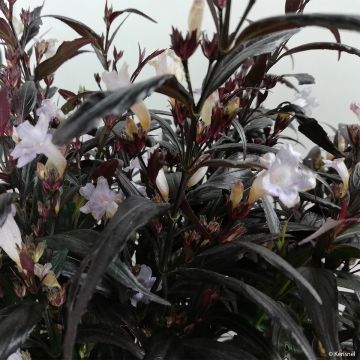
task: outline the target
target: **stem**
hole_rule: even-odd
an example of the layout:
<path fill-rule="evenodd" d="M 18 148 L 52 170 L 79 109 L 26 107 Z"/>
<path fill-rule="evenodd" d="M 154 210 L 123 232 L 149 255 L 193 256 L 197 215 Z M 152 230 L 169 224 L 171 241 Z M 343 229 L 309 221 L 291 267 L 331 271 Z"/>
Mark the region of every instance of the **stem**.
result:
<path fill-rule="evenodd" d="M 193 98 L 193 91 L 191 81 L 189 69 L 188 65 L 188 61 L 187 60 L 183 60 L 182 62 L 186 79 L 186 80 L 188 87 L 189 92 L 192 98 Z"/>
<path fill-rule="evenodd" d="M 230 39 L 230 43 L 233 42 L 241 28 L 249 13 L 254 5 L 256 1 L 257 0 L 249 0 L 249 2 L 245 10 L 241 19 L 234 32 Z"/>

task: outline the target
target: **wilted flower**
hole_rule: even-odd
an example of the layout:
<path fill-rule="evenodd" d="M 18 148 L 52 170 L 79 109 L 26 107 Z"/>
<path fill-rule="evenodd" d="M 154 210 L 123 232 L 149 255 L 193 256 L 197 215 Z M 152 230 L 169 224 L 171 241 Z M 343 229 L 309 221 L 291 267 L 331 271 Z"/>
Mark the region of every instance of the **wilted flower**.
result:
<path fill-rule="evenodd" d="M 106 179 L 103 177 L 99 177 L 97 180 L 96 188 L 92 183 L 88 183 L 83 187 L 79 191 L 82 196 L 89 201 L 81 208 L 80 207 L 80 211 L 86 214 L 91 213 L 94 218 L 99 221 L 103 216 L 110 218 L 114 215 L 118 208 L 118 203 L 123 199 L 123 195 L 115 192 L 111 190 Z"/>
<path fill-rule="evenodd" d="M 302 108 L 304 112 L 308 117 L 312 114 L 312 110 L 317 107 L 319 106 L 319 102 L 317 98 L 311 96 L 312 89 L 311 87 L 307 87 L 298 92 L 295 93 L 295 97 L 293 103 L 294 104 Z"/>
<path fill-rule="evenodd" d="M 350 105 L 350 110 L 354 112 L 354 113 L 360 121 L 360 102 L 352 102 Z"/>
<path fill-rule="evenodd" d="M 43 154 L 48 157 L 49 162 L 53 164 L 61 175 L 62 175 L 66 166 L 66 160 L 57 146 L 52 143 L 52 135 L 48 133 L 48 128 L 50 120 L 53 118 L 54 112 L 52 105 L 48 102 L 43 102 L 44 104 L 38 111 L 39 119 L 35 126 L 31 125 L 29 121 L 26 121 L 19 125 L 16 130 L 18 135 L 21 140 L 15 147 L 11 154 L 14 159 L 18 159 L 17 166 L 19 168 L 24 166 L 36 158 L 37 154 Z"/>
<path fill-rule="evenodd" d="M 148 63 L 155 68 L 157 75 L 163 75 L 170 74 L 175 76 L 180 83 L 184 80 L 184 71 L 182 63 L 180 59 L 173 50 L 167 49 L 155 58 Z"/>
<path fill-rule="evenodd" d="M 349 176 L 350 178 L 349 172 L 344 162 L 344 158 L 337 158 L 339 159 L 329 160 L 325 159 L 323 161 L 325 168 L 329 168 L 330 167 L 336 170 L 340 177 L 343 183 L 344 189 L 345 190 L 347 190 L 349 183 Z"/>
<path fill-rule="evenodd" d="M 107 90 L 113 91 L 123 87 L 129 86 L 131 84 L 130 80 L 130 76 L 128 70 L 129 67 L 127 63 L 124 63 L 119 72 L 114 70 L 110 72 L 106 71 L 102 73 L 102 79 L 106 86 Z M 139 119 L 142 127 L 144 131 L 148 131 L 150 127 L 151 118 L 148 110 L 144 103 L 145 102 L 140 101 L 132 105 L 131 109 Z"/>
<path fill-rule="evenodd" d="M 302 162 L 301 154 L 294 151 L 291 145 L 286 144 L 277 152 L 276 156 L 272 153 L 265 154 L 261 161 L 263 166 L 267 168 L 259 173 L 255 179 L 250 190 L 248 203 L 252 203 L 265 195 L 279 197 L 280 201 L 289 208 L 295 206 L 299 201 L 299 192 L 313 189 L 316 185 L 316 178 L 314 173 L 300 166 Z"/>
<path fill-rule="evenodd" d="M 204 14 L 205 0 L 193 0 L 193 3 L 189 13 L 188 22 L 189 32 L 191 33 L 194 31 L 198 32 L 197 33 L 197 37 L 199 37 L 200 36 L 203 19 Z"/>
<path fill-rule="evenodd" d="M 8 209 L 9 212 L 4 222 L 0 228 L 0 246 L 7 255 L 21 268 L 21 264 L 18 249 L 22 248 L 22 243 L 21 234 L 18 226 L 15 221 L 14 217 L 16 210 L 14 205 L 10 205 Z"/>
<path fill-rule="evenodd" d="M 140 270 L 136 277 L 139 283 L 144 286 L 146 290 L 150 291 L 156 280 L 156 277 L 152 277 L 152 270 L 149 266 L 145 265 L 141 265 Z M 147 296 L 139 292 L 138 291 L 131 299 L 131 304 L 136 307 L 139 302 L 145 303 L 145 304 L 149 303 L 149 300 Z M 161 286 L 160 284 L 157 290 L 161 290 Z"/>

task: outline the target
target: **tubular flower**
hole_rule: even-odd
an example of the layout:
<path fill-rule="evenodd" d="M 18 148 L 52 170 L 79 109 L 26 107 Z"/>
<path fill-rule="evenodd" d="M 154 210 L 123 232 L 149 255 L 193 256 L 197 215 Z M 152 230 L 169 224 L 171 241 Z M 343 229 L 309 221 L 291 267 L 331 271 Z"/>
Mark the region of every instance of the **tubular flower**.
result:
<path fill-rule="evenodd" d="M 199 38 L 201 31 L 204 13 L 205 1 L 203 0 L 194 0 L 189 14 L 188 21 L 189 32 L 192 33 L 193 31 L 197 31 L 197 38 Z"/>
<path fill-rule="evenodd" d="M 152 277 L 152 269 L 146 265 L 141 265 L 140 270 L 140 271 L 137 276 L 137 278 L 138 282 L 146 288 L 146 290 L 150 291 L 156 280 L 156 277 Z M 136 307 L 139 302 L 142 302 L 146 304 L 150 302 L 147 296 L 139 292 L 138 291 L 131 299 L 131 304 Z M 157 290 L 161 290 L 161 285 L 160 285 Z"/>
<path fill-rule="evenodd" d="M 184 71 L 182 63 L 180 58 L 176 55 L 174 51 L 170 49 L 167 49 L 148 63 L 154 67 L 157 75 L 163 75 L 170 74 L 175 76 L 180 83 L 184 80 Z"/>
<path fill-rule="evenodd" d="M 4 222 L 0 228 L 0 246 L 7 255 L 17 264 L 19 268 L 22 268 L 19 255 L 19 250 L 23 245 L 19 228 L 15 221 L 14 216 L 16 212 L 15 208 L 12 204 L 9 208 L 9 212 Z"/>
<path fill-rule="evenodd" d="M 80 211 L 86 214 L 92 213 L 91 214 L 98 222 L 104 215 L 106 218 L 110 218 L 114 215 L 118 208 L 118 203 L 123 199 L 123 195 L 116 193 L 110 189 L 107 180 L 103 177 L 99 177 L 97 180 L 96 188 L 92 183 L 88 183 L 83 187 L 79 191 L 82 196 L 88 201 L 84 206 L 80 208 Z"/>
<path fill-rule="evenodd" d="M 299 192 L 306 191 L 312 189 L 316 186 L 316 178 L 314 173 L 304 168 L 300 167 L 302 161 L 300 153 L 294 151 L 291 145 L 286 144 L 277 152 L 276 156 L 272 153 L 265 154 L 261 161 L 262 164 L 266 169 L 260 172 L 255 179 L 250 190 L 248 201 L 249 204 L 267 195 L 275 197 L 279 197 L 280 201 L 286 206 L 290 208 L 296 205 L 299 201 Z"/>
<path fill-rule="evenodd" d="M 323 161 L 325 168 L 329 168 L 330 167 L 337 171 L 343 183 L 344 189 L 345 190 L 349 189 L 348 188 L 349 182 L 349 176 L 350 178 L 349 172 L 344 162 L 344 158 L 337 158 L 339 159 L 329 160 L 323 160 Z"/>
<path fill-rule="evenodd" d="M 48 159 L 51 164 L 55 166 L 60 175 L 62 175 L 66 166 L 66 160 L 61 152 L 56 145 L 52 143 L 52 135 L 48 133 L 48 128 L 50 120 L 55 117 L 54 113 L 52 108 L 47 104 L 38 109 L 39 119 L 35 126 L 31 125 L 28 120 L 19 125 L 16 130 L 18 135 L 21 140 L 15 147 L 11 154 L 14 159 L 17 159 L 17 167 L 21 168 L 36 158 L 37 154 L 44 154 Z"/>
<path fill-rule="evenodd" d="M 131 85 L 129 72 L 128 71 L 128 64 L 125 62 L 119 72 L 114 70 L 110 72 L 106 71 L 102 73 L 102 79 L 106 86 L 107 90 L 112 91 L 124 87 Z M 148 131 L 150 127 L 151 118 L 148 110 L 143 101 L 140 101 L 132 105 L 131 109 L 135 114 L 138 118 L 144 131 Z"/>
<path fill-rule="evenodd" d="M 163 169 L 160 169 L 156 178 L 156 185 L 164 200 L 167 201 L 168 201 L 169 197 L 169 186 L 166 178 L 165 173 Z"/>

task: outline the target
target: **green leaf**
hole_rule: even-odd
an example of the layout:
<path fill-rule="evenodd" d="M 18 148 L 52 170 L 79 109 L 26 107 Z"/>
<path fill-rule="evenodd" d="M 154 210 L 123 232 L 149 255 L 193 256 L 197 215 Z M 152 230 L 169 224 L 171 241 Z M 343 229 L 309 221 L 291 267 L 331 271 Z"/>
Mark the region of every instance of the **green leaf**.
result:
<path fill-rule="evenodd" d="M 121 115 L 131 107 L 135 103 L 147 97 L 168 80 L 173 77 L 169 75 L 158 76 L 146 81 L 131 85 L 112 92 L 96 93 L 88 97 L 75 113 L 68 117 L 61 127 L 54 134 L 53 142 L 58 145 L 62 145 L 67 143 L 75 137 L 86 133 L 94 127 L 94 122 L 98 119 L 107 114 L 112 113 L 115 115 Z"/>
<path fill-rule="evenodd" d="M 321 305 L 313 301 L 313 297 L 309 297 L 309 294 L 300 288 L 300 294 L 307 308 L 308 313 L 312 321 L 312 323 L 317 335 L 323 344 L 328 354 L 336 352 L 341 348 L 339 343 L 337 318 L 338 314 L 338 294 L 336 278 L 333 273 L 328 270 L 315 268 L 299 268 L 299 270 L 302 274 L 318 292 L 322 300 L 322 304 Z M 336 355 L 329 356 L 329 360 L 336 360 Z"/>
<path fill-rule="evenodd" d="M 237 279 L 214 272 L 206 270 L 189 268 L 177 271 L 187 276 L 192 276 L 198 279 L 202 279 L 214 281 L 214 282 L 227 287 L 233 291 L 247 298 L 254 303 L 267 314 L 267 316 L 276 322 L 280 323 L 283 328 L 288 331 L 300 347 L 308 359 L 316 360 L 316 356 L 313 351 L 311 346 L 303 333 L 301 328 L 284 309 L 282 306 L 265 294 L 253 287 Z"/>
<path fill-rule="evenodd" d="M 101 50 L 102 48 L 102 40 L 100 36 L 91 29 L 91 28 L 84 24 L 80 22 L 67 17 L 56 15 L 48 15 L 48 16 L 56 19 L 61 21 L 66 24 L 79 34 L 81 36 L 90 40 L 95 47 Z"/>
<path fill-rule="evenodd" d="M 124 247 L 129 236 L 138 229 L 145 225 L 152 219 L 165 213 L 169 208 L 169 204 L 157 204 L 143 198 L 133 196 L 125 200 L 118 209 L 114 216 L 107 225 L 101 235 L 100 245 L 95 248 L 93 252 L 84 259 L 79 270 L 74 279 L 69 291 L 68 300 L 68 324 L 64 344 L 64 360 L 70 360 L 72 356 L 72 352 L 77 330 L 77 326 L 85 309 L 95 290 L 97 285 L 105 273 L 112 260 Z"/>
<path fill-rule="evenodd" d="M 36 67 L 35 72 L 35 78 L 37 81 L 41 80 L 47 76 L 52 74 L 64 63 L 68 60 L 82 53 L 78 50 L 92 41 L 87 38 L 80 38 L 70 41 L 66 41 L 61 44 L 57 50 L 56 54 L 50 58 L 42 62 Z"/>
<path fill-rule="evenodd" d="M 38 323 L 41 320 L 43 308 L 41 304 L 37 302 L 21 302 L 18 304 L 1 309 L 0 314 L 0 353 L 2 359 L 6 359 L 25 343 L 33 329 Z"/>

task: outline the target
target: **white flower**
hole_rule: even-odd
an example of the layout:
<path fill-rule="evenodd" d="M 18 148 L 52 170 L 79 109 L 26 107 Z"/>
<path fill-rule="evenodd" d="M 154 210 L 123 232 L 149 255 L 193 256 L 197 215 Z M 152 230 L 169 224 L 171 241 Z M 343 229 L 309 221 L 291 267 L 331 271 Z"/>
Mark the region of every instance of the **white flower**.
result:
<path fill-rule="evenodd" d="M 128 71 L 128 64 L 125 62 L 119 72 L 114 70 L 110 72 L 106 71 L 102 73 L 102 79 L 106 86 L 107 90 L 112 91 L 117 90 L 117 89 L 131 85 L 129 72 Z M 144 131 L 148 131 L 150 127 L 151 117 L 149 112 L 143 101 L 140 101 L 132 105 L 131 109 L 138 118 Z"/>
<path fill-rule="evenodd" d="M 15 206 L 11 205 L 9 212 L 4 223 L 0 228 L 0 246 L 7 255 L 21 268 L 20 259 L 18 249 L 22 248 L 22 243 L 21 234 L 18 226 L 14 218 L 16 211 Z"/>
<path fill-rule="evenodd" d="M 291 145 L 287 144 L 278 150 L 276 156 L 270 152 L 264 156 L 261 161 L 262 165 L 267 168 L 259 173 L 255 179 L 250 190 L 248 203 L 252 203 L 264 196 L 268 195 L 279 198 L 282 203 L 289 208 L 295 206 L 299 201 L 299 192 L 313 189 L 316 185 L 316 177 L 314 173 L 304 168 L 300 167 L 302 161 L 300 153 L 294 151 Z"/>
<path fill-rule="evenodd" d="M 144 286 L 146 290 L 150 291 L 156 280 L 156 277 L 152 277 L 152 272 L 151 268 L 146 265 L 141 265 L 140 270 L 140 271 L 136 277 L 139 283 Z M 146 304 L 150 302 L 147 296 L 139 292 L 138 291 L 131 299 L 131 304 L 136 307 L 138 303 L 138 302 L 142 302 Z M 161 289 L 161 285 L 160 284 L 157 290 L 157 291 Z"/>
<path fill-rule="evenodd" d="M 313 109 L 319 106 L 319 102 L 317 98 L 311 96 L 312 89 L 311 87 L 307 87 L 298 92 L 295 93 L 294 101 L 292 103 L 302 108 L 306 116 L 311 116 L 312 112 Z"/>
<path fill-rule="evenodd" d="M 347 190 L 349 183 L 349 176 L 350 178 L 349 172 L 344 162 L 344 158 L 337 158 L 339 159 L 329 160 L 323 160 L 324 166 L 325 166 L 325 170 L 330 167 L 336 170 L 340 177 L 343 183 L 344 189 L 345 190 Z"/>
<path fill-rule="evenodd" d="M 210 125 L 211 123 L 213 110 L 219 100 L 219 96 L 218 91 L 215 91 L 207 98 L 201 110 L 201 117 L 203 121 L 206 125 Z"/>
<path fill-rule="evenodd" d="M 56 43 L 59 41 L 56 39 L 50 38 L 52 39 L 48 39 L 45 41 L 47 44 L 47 50 L 44 55 L 46 59 L 47 59 L 55 55 L 57 50 Z"/>
<path fill-rule="evenodd" d="M 172 49 L 166 49 L 166 50 L 149 62 L 149 64 L 155 68 L 157 75 L 163 75 L 170 74 L 175 76 L 180 83 L 184 80 L 184 71 L 182 63 L 179 57 L 175 53 Z"/>
<path fill-rule="evenodd" d="M 48 115 L 41 113 L 35 126 L 31 125 L 28 120 L 17 126 L 17 131 L 18 135 L 21 140 L 15 147 L 11 154 L 14 159 L 17 159 L 17 167 L 21 168 L 36 158 L 37 154 L 43 154 L 48 157 L 49 162 L 55 166 L 61 176 L 62 175 L 66 166 L 66 160 L 56 145 L 52 144 L 52 135 L 48 133 L 49 119 Z"/>
<path fill-rule="evenodd" d="M 188 26 L 190 33 L 194 31 L 197 31 L 197 37 L 199 37 L 201 33 L 202 24 L 204 15 L 205 0 L 193 0 L 193 3 L 189 13 L 188 20 Z"/>
<path fill-rule="evenodd" d="M 360 121 L 360 102 L 352 102 L 350 105 L 350 110 L 354 112 L 354 113 Z"/>
<path fill-rule="evenodd" d="M 110 189 L 107 181 L 104 177 L 98 177 L 97 182 L 96 188 L 92 183 L 88 183 L 80 189 L 80 193 L 88 202 L 84 206 L 80 208 L 80 211 L 86 214 L 91 213 L 94 218 L 99 221 L 103 216 L 110 218 L 114 215 L 118 208 L 118 203 L 123 199 L 123 195 L 115 192 Z"/>

